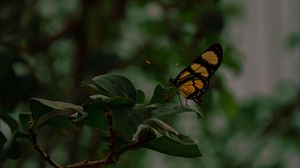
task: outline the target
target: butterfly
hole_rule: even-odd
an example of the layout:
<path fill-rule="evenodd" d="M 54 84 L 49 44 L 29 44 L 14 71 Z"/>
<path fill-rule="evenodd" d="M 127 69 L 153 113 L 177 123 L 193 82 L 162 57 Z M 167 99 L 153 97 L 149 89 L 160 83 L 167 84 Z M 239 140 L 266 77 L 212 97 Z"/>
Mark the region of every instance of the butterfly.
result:
<path fill-rule="evenodd" d="M 200 56 L 198 56 L 195 60 L 179 73 L 175 79 L 170 78 L 170 82 L 171 86 L 176 87 L 181 95 L 187 99 L 190 99 L 194 101 L 199 105 L 202 104 L 202 95 L 208 90 L 209 84 L 210 79 L 215 72 L 219 67 L 222 61 L 223 51 L 221 45 L 216 43 L 212 45 L 202 52 Z"/>

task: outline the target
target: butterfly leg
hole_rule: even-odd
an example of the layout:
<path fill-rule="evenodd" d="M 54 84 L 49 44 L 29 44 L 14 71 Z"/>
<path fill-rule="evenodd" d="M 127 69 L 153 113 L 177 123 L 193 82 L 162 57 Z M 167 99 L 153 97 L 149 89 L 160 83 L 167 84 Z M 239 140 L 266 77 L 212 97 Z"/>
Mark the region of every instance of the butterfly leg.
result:
<path fill-rule="evenodd" d="M 187 102 L 187 99 L 185 99 L 185 105 L 188 106 L 189 106 Z"/>
<path fill-rule="evenodd" d="M 177 93 L 181 106 L 183 106 L 180 95 L 181 94 Z"/>
<path fill-rule="evenodd" d="M 203 100 L 199 100 L 195 103 L 197 103 L 197 107 L 198 106 L 203 104 Z"/>
<path fill-rule="evenodd" d="M 203 101 L 201 97 L 203 95 L 195 95 L 197 96 L 193 97 L 192 101 L 193 100 L 196 102 L 197 106 L 204 104 L 203 103 Z"/>

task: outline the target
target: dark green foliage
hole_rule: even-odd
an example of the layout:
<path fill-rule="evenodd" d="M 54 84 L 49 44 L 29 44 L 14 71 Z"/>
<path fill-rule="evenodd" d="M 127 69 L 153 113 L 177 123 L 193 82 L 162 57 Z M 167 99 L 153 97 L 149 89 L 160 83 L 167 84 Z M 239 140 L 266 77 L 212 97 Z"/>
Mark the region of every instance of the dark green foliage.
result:
<path fill-rule="evenodd" d="M 187 106 L 185 106 L 174 104 L 152 104 L 147 106 L 147 110 L 148 108 L 152 116 L 157 117 L 169 115 L 172 115 L 187 112 L 192 112 L 196 113 L 197 117 L 199 118 L 203 115 L 200 112 Z"/>
<path fill-rule="evenodd" d="M 115 113 L 113 129 L 117 131 L 116 149 L 122 151 L 129 142 L 141 142 L 130 149 L 147 148 L 172 155 L 187 157 L 196 157 L 200 155 L 199 146 L 204 157 L 197 159 L 190 159 L 161 155 L 144 150 L 138 150 L 122 154 L 117 164 L 111 167 L 126 168 L 152 168 L 154 162 L 164 167 L 214 168 L 229 167 L 241 168 L 248 167 L 285 167 L 299 161 L 299 96 L 291 96 L 291 92 L 299 95 L 299 85 L 285 79 L 281 81 L 289 84 L 284 91 L 281 87 L 274 89 L 271 95 L 256 95 L 246 100 L 234 95 L 235 91 L 249 88 L 232 88 L 230 79 L 243 75 L 243 65 L 251 56 L 244 53 L 245 46 L 234 46 L 231 38 L 233 18 L 240 18 L 247 24 L 246 17 L 239 17 L 244 11 L 239 2 L 200 0 L 185 1 L 179 0 L 162 0 L 156 1 L 134 0 L 103 1 L 87 0 L 55 1 L 47 0 L 29 1 L 1 0 L 0 7 L 0 167 L 30 167 L 34 168 L 49 167 L 27 141 L 33 137 L 19 136 L 17 131 L 27 134 L 33 126 L 43 149 L 64 166 L 72 161 L 104 159 L 108 153 L 110 139 L 107 118 L 108 112 Z M 169 88 L 168 79 L 174 77 L 209 45 L 218 41 L 224 49 L 224 58 L 220 68 L 211 81 L 207 94 L 203 96 L 204 102 L 201 106 L 195 107 L 188 101 L 189 107 L 179 105 L 175 88 Z M 276 62 L 281 69 L 291 61 L 290 56 L 299 49 L 299 32 L 288 32 L 288 36 L 282 41 L 277 43 L 285 46 L 286 62 Z M 163 133 L 169 135 L 156 125 L 156 129 L 144 124 L 144 120 L 158 118 L 168 125 L 180 129 L 167 138 Z M 80 81 L 87 81 L 95 75 L 117 73 L 127 76 L 134 85 L 128 83 L 128 79 L 119 76 L 117 80 L 122 86 L 116 89 L 115 76 L 105 75 L 100 85 L 90 82 L 82 82 L 89 90 L 80 86 Z M 180 134 L 193 135 L 200 144 L 183 144 L 179 141 L 191 140 Z M 272 81 L 277 79 L 277 71 L 262 72 L 269 74 Z M 272 50 L 266 52 L 270 58 L 278 59 Z M 247 45 L 247 50 L 255 52 L 260 50 Z M 49 100 L 60 100 L 77 104 L 73 105 Z M 274 12 L 274 4 L 270 3 L 266 7 Z M 285 25 L 290 26 L 294 16 L 288 19 Z M 204 116 L 198 121 L 196 114 L 200 116 L 199 110 Z M 101 88 L 102 82 L 111 85 Z M 30 99 L 32 96 L 49 99 Z M 269 43 L 265 46 L 282 47 Z M 126 94 L 119 93 L 119 89 L 124 89 Z M 229 73 L 236 76 L 227 79 Z M 12 160 L 8 157 L 16 158 L 20 155 L 17 160 Z"/>
<path fill-rule="evenodd" d="M 22 113 L 19 115 L 19 119 L 23 127 L 23 129 L 27 129 L 30 128 L 30 125 L 32 121 L 31 120 L 31 114 L 29 113 Z"/>
<path fill-rule="evenodd" d="M 137 103 L 140 104 L 144 104 L 145 102 L 145 93 L 143 91 L 139 90 L 137 90 Z"/>
<path fill-rule="evenodd" d="M 150 104 L 160 103 L 164 103 L 170 101 L 174 96 L 177 92 L 177 89 L 175 88 L 169 87 L 171 88 L 162 88 L 159 84 L 155 89 L 153 95 L 151 99 Z"/>
<path fill-rule="evenodd" d="M 11 159 L 18 159 L 20 156 L 21 149 L 19 148 L 21 148 L 18 143 L 18 139 L 23 138 L 29 138 L 29 135 L 25 133 L 17 131 L 17 132 L 14 133 L 13 138 L 11 141 L 9 146 L 6 152 L 7 152 L 8 157 Z"/>
<path fill-rule="evenodd" d="M 189 157 L 194 158 L 192 157 L 197 157 L 201 156 L 201 154 L 198 148 L 197 144 L 192 144 L 186 145 L 173 140 L 165 136 L 162 136 L 154 140 L 150 141 L 144 145 L 147 148 L 151 149 L 164 153 L 171 155 L 185 157 Z"/>
<path fill-rule="evenodd" d="M 18 140 L 24 138 L 29 138 L 29 135 L 25 133 L 18 131 L 16 131 L 10 140 L 11 141 L 7 141 L 8 144 L 6 148 L 2 148 L 4 147 L 2 146 L 0 146 L 1 147 L 0 152 L 1 150 L 0 161 L 4 160 L 8 158 L 16 160 L 17 159 L 20 157 L 21 153 L 20 145 L 18 144 Z M 6 140 L 2 133 L 2 131 L 0 135 L 1 141 L 5 142 Z M 0 144 L 1 145 L 1 142 Z"/>
<path fill-rule="evenodd" d="M 75 124 L 82 124 L 94 128 L 101 128 L 104 133 L 110 131 L 108 116 L 112 115 L 113 125 L 112 129 L 117 134 L 116 141 L 117 139 L 116 151 L 121 151 L 128 145 L 135 143 L 134 149 L 145 147 L 164 153 L 177 156 L 188 157 L 196 157 L 200 156 L 198 149 L 197 142 L 189 137 L 181 135 L 170 126 L 158 119 L 152 117 L 167 115 L 172 115 L 185 112 L 196 112 L 200 117 L 200 113 L 190 108 L 179 106 L 175 104 L 143 104 L 145 97 L 144 93 L 140 90 L 136 89 L 129 79 L 120 75 L 112 75 L 108 74 L 95 77 L 94 84 L 85 84 L 84 86 L 95 88 L 95 95 L 90 96 L 89 100 L 81 106 L 63 102 L 46 100 L 47 99 L 31 98 L 30 103 L 31 113 L 21 113 L 19 117 L 25 131 L 24 132 L 16 132 L 8 150 L 7 155 L 12 159 L 17 159 L 20 155 L 20 151 L 17 139 L 21 137 L 32 139 L 26 132 L 31 130 L 38 135 L 42 126 L 46 125 L 57 128 L 62 129 L 70 127 Z M 166 103 L 174 96 L 173 89 L 157 86 L 154 92 L 151 102 L 160 103 Z M 5 137 L 1 134 L 1 151 L 6 140 Z M 139 126 L 147 126 L 147 129 L 138 130 Z M 184 151 L 182 146 L 187 146 L 189 150 Z M 107 140 L 110 141 L 112 135 L 109 135 Z M 155 132 L 162 134 L 157 137 Z M 162 136 L 167 138 L 171 140 L 163 139 Z M 172 148 L 177 148 L 179 149 L 168 150 Z"/>
<path fill-rule="evenodd" d="M 98 128 L 107 129 L 108 124 L 107 120 L 105 116 L 105 114 L 107 111 L 104 106 L 96 102 L 91 100 L 92 101 L 89 101 L 83 105 L 83 109 L 87 114 L 86 118 L 84 120 L 84 124 L 91 127 Z"/>
<path fill-rule="evenodd" d="M 110 98 L 126 98 L 130 99 L 136 103 L 137 99 L 136 90 L 132 83 L 126 78 L 122 76 L 118 75 L 102 75 L 94 78 L 93 80 L 97 88 L 98 92 L 98 94 L 109 97 Z M 128 102 L 124 99 L 120 99 L 118 100 L 114 100 L 113 102 L 122 104 Z"/>
<path fill-rule="evenodd" d="M 0 114 L 0 121 L 6 123 L 12 131 L 14 131 L 18 130 L 19 127 L 18 122 L 9 115 L 7 114 Z"/>
<path fill-rule="evenodd" d="M 66 127 L 70 124 L 69 120 L 75 119 L 79 119 L 86 115 L 83 111 L 81 106 L 78 106 L 73 104 L 62 102 L 46 100 L 47 99 L 32 98 L 30 102 L 31 113 L 33 118 L 32 125 L 34 132 L 38 132 L 41 126 L 49 124 L 55 126 L 59 128 L 62 127 Z"/>
<path fill-rule="evenodd" d="M 96 85 L 90 84 L 85 85 L 89 87 L 91 86 L 96 88 L 97 95 L 91 96 L 94 100 L 84 105 L 84 110 L 87 109 L 87 118 L 84 123 L 93 127 L 99 128 L 99 127 L 104 129 L 104 123 L 103 118 L 105 117 L 105 113 L 111 112 L 114 123 L 114 129 L 121 138 L 125 139 L 128 143 L 132 141 L 134 133 L 137 132 L 139 125 L 147 125 L 155 130 L 177 142 L 186 145 L 196 144 L 197 143 L 188 138 L 177 133 L 175 130 L 158 119 L 152 118 L 153 117 L 167 115 L 172 115 L 184 112 L 196 112 L 200 117 L 200 113 L 190 108 L 179 106 L 175 104 L 152 104 L 148 105 L 144 104 L 137 104 L 131 101 L 137 95 L 133 93 L 138 93 L 144 96 L 143 91 L 137 91 L 130 81 L 125 77 L 118 75 L 102 75 L 93 79 Z M 165 103 L 175 95 L 173 88 L 168 88 L 166 89 L 160 86 L 157 86 L 154 92 L 150 103 Z M 152 132 L 148 132 L 148 134 L 143 131 L 142 134 L 138 131 L 137 137 L 145 143 L 145 139 L 149 139 L 149 135 L 151 138 Z M 172 153 L 167 153 L 178 156 L 184 156 L 184 154 Z M 165 153 L 168 151 L 158 150 Z M 121 84 L 119 86 L 115 83 Z M 103 83 L 99 81 L 104 81 Z M 166 94 L 168 98 L 166 99 Z"/>
<path fill-rule="evenodd" d="M 3 133 L 2 132 L 1 130 L 0 132 L 0 153 L 1 153 L 0 157 L 2 161 L 3 157 L 2 154 L 3 156 L 3 146 L 7 140 Z"/>
<path fill-rule="evenodd" d="M 162 121 L 158 119 L 154 118 L 151 118 L 146 120 L 142 123 L 152 128 L 160 133 L 165 136 L 179 143 L 187 145 L 195 144 L 198 143 L 194 140 L 185 136 L 181 135 L 170 126 Z"/>

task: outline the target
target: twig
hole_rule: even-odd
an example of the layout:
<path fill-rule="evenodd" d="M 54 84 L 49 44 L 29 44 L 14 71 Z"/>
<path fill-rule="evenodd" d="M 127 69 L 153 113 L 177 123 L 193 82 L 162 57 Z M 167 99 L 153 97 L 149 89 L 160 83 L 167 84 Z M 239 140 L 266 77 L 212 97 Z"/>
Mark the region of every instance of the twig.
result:
<path fill-rule="evenodd" d="M 280 128 L 285 124 L 284 121 L 287 121 L 289 117 L 291 117 L 294 113 L 294 109 L 298 107 L 296 106 L 300 106 L 299 105 L 300 96 L 299 96 L 293 100 L 285 105 L 275 113 L 277 115 L 273 115 L 273 116 L 270 122 L 264 129 L 262 132 L 264 134 L 271 133 L 279 129 Z"/>
<path fill-rule="evenodd" d="M 111 111 L 106 113 L 106 116 L 108 120 L 108 127 L 110 135 L 110 140 L 109 151 L 110 151 L 108 155 L 107 160 L 110 160 L 112 163 L 116 161 L 117 155 L 117 153 L 115 147 L 116 137 L 117 139 L 116 134 L 113 129 L 112 113 Z"/>
<path fill-rule="evenodd" d="M 103 160 L 91 161 L 86 161 L 78 162 L 78 163 L 66 166 L 63 168 L 86 168 L 95 167 L 104 166 L 110 164 L 107 159 L 101 159 Z"/>
<path fill-rule="evenodd" d="M 108 112 L 107 111 L 106 116 L 108 120 L 108 127 L 110 135 L 109 153 L 106 158 L 102 159 L 103 160 L 89 161 L 84 161 L 76 163 L 71 165 L 65 166 L 65 168 L 84 168 L 95 167 L 104 166 L 110 164 L 115 163 L 120 154 L 120 153 L 116 151 L 115 146 L 116 138 L 116 133 L 113 129 L 112 112 Z"/>
<path fill-rule="evenodd" d="M 118 151 L 116 149 L 115 142 L 116 144 L 117 135 L 115 131 L 113 129 L 113 125 L 112 112 L 108 112 L 107 111 L 106 116 L 108 120 L 108 127 L 110 135 L 109 153 L 108 154 L 106 158 L 100 160 L 90 161 L 83 161 L 65 166 L 62 166 L 58 164 L 51 158 L 49 154 L 46 153 L 38 143 L 37 140 L 37 134 L 31 128 L 29 131 L 30 135 L 30 139 L 32 143 L 34 148 L 42 158 L 43 159 L 49 163 L 52 167 L 57 168 L 87 168 L 104 166 L 115 163 L 121 154 L 131 149 L 132 149 L 136 148 L 139 144 L 138 142 L 134 143 L 130 143 L 123 148 Z"/>
<path fill-rule="evenodd" d="M 31 128 L 29 131 L 31 139 L 31 140 L 33 147 L 39 154 L 42 158 L 42 159 L 46 160 L 49 164 L 50 165 L 55 168 L 62 168 L 62 166 L 61 166 L 54 161 L 50 156 L 50 155 L 45 152 L 44 151 L 41 146 L 37 143 L 37 135 Z"/>

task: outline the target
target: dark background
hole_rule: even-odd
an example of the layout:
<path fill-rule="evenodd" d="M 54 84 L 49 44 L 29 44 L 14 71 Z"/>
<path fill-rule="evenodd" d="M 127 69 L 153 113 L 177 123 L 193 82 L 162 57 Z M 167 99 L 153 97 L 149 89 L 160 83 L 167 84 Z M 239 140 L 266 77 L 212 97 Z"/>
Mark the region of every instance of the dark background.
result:
<path fill-rule="evenodd" d="M 217 0 L 193 0 L 189 1 L 173 0 L 118 0 L 114 1 L 94 0 L 30 0 L 26 1 L 12 0 L 1 0 L 0 6 L 0 128 L 7 138 L 11 137 L 13 130 L 13 121 L 8 121 L 6 116 L 18 122 L 18 114 L 29 110 L 28 101 L 31 96 L 80 104 L 89 96 L 89 91 L 80 86 L 81 81 L 90 81 L 94 76 L 107 73 L 118 73 L 126 76 L 134 83 L 136 87 L 145 91 L 147 100 L 151 97 L 154 88 L 158 83 L 168 87 L 168 81 L 212 43 L 218 42 L 222 44 L 224 51 L 224 61 L 212 80 L 209 91 L 204 97 L 204 105 L 197 107 L 205 116 L 198 121 L 193 114 L 179 115 L 171 121 L 172 125 L 185 134 L 194 137 L 198 140 L 203 157 L 194 159 L 187 159 L 170 156 L 147 150 L 131 151 L 121 156 L 120 161 L 114 166 L 125 168 L 153 167 L 190 168 L 203 167 L 207 168 L 216 167 L 294 168 L 299 167 L 300 118 L 299 107 L 299 83 L 297 79 L 288 80 L 280 79 L 281 85 L 275 89 L 267 84 L 270 93 L 262 95 L 255 93 L 247 97 L 239 96 L 239 91 L 247 94 L 248 87 L 265 78 L 258 78 L 247 81 L 247 87 L 235 88 L 236 78 L 243 78 L 245 53 L 261 51 L 257 48 L 246 45 L 247 51 L 240 50 L 239 43 L 228 37 L 227 32 L 235 34 L 234 30 L 229 30 L 231 21 L 245 16 L 245 9 L 233 2 Z M 97 151 L 101 144 L 101 137 L 97 130 L 85 127 L 81 130 L 76 129 L 60 131 L 47 127 L 41 130 L 40 140 L 47 151 L 60 163 L 70 163 L 88 159 L 97 159 Z M 2 167 L 42 168 L 49 167 L 32 148 L 29 142 L 23 141 L 21 147 L 21 157 L 17 160 L 4 160 Z M 299 31 L 285 39 L 282 43 L 290 52 L 299 51 Z M 270 78 L 276 78 L 276 69 L 268 69 L 274 74 Z M 255 69 L 261 60 L 256 60 L 257 64 L 253 64 L 250 68 Z M 299 75 L 299 62 L 294 73 Z M 286 65 L 280 69 L 286 68 L 290 65 Z"/>

